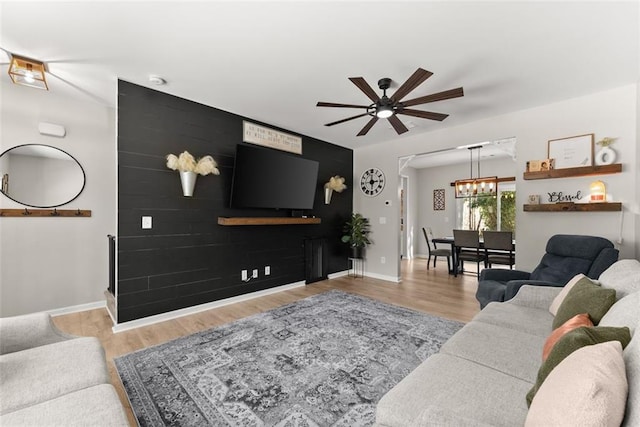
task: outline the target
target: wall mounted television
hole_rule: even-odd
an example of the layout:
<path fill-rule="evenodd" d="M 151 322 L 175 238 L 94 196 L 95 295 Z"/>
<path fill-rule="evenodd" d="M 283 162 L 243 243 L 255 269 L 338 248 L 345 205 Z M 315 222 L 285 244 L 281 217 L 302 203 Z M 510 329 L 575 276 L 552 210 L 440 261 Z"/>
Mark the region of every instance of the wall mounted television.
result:
<path fill-rule="evenodd" d="M 245 144 L 237 144 L 230 203 L 231 208 L 267 208 L 301 210 L 308 210 L 313 209 L 314 201 L 318 178 L 319 162 L 303 158 L 299 156 L 271 149 Z"/>

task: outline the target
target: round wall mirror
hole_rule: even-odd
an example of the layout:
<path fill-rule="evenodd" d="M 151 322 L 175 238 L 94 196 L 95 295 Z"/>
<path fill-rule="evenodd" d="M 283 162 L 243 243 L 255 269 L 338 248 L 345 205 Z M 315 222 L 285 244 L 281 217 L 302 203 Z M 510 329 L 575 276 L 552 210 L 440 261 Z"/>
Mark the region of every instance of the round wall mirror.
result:
<path fill-rule="evenodd" d="M 66 204 L 77 198 L 84 188 L 85 184 L 85 172 L 81 165 L 74 157 L 62 150 L 51 146 L 36 144 L 25 144 L 8 149 L 0 155 L 0 176 L 2 180 L 0 190 L 4 195 L 21 204 L 38 208 L 51 208 Z"/>

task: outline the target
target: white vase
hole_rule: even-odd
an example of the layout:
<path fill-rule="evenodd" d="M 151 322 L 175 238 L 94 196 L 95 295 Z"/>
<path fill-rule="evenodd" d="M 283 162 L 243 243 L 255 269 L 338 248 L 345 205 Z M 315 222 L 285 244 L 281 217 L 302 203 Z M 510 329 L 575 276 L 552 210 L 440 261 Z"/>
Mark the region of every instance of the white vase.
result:
<path fill-rule="evenodd" d="M 333 191 L 331 188 L 324 188 L 325 204 L 330 204 L 331 199 Z"/>
<path fill-rule="evenodd" d="M 597 154 L 595 160 L 596 165 L 609 165 L 614 163 L 616 159 L 616 153 L 610 146 L 604 146 Z"/>
<path fill-rule="evenodd" d="M 180 176 L 182 187 L 184 197 L 192 197 L 196 181 L 197 175 L 195 172 L 186 171 L 180 171 Z"/>

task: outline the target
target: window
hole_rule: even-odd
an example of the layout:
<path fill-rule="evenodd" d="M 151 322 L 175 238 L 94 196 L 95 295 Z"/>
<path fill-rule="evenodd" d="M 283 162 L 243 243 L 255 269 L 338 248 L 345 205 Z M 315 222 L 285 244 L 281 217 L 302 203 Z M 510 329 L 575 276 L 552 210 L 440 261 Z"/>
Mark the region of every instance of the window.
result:
<path fill-rule="evenodd" d="M 457 229 L 483 230 L 512 231 L 515 237 L 515 197 L 516 193 L 515 186 L 515 182 L 501 182 L 498 186 L 498 191 L 496 196 L 456 199 L 457 207 Z"/>

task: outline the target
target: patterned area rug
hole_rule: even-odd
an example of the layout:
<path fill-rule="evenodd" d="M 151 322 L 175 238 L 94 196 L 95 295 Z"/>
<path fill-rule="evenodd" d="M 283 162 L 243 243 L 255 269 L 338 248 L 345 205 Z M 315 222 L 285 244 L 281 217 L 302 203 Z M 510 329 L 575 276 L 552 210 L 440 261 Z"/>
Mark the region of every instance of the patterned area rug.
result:
<path fill-rule="evenodd" d="M 140 426 L 282 426 L 369 426 L 375 422 L 375 405 L 383 395 L 444 343 L 463 324 L 339 291 L 330 291 L 228 324 L 119 357 L 115 363 Z"/>

